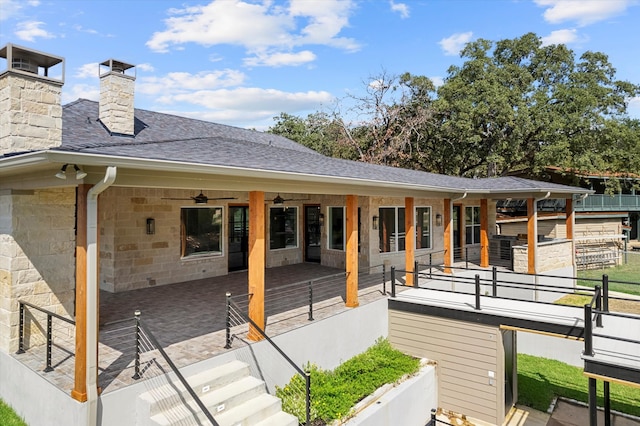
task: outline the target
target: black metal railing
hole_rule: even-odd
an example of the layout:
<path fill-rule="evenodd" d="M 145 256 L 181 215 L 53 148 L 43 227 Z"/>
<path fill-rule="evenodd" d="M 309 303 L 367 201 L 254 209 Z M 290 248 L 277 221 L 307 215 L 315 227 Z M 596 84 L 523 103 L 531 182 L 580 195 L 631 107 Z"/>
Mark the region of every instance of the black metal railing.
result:
<path fill-rule="evenodd" d="M 453 426 L 451 423 L 441 420 L 437 418 L 437 410 L 432 408 L 431 413 L 430 420 L 427 422 L 425 426 L 436 426 L 438 425 Z"/>
<path fill-rule="evenodd" d="M 213 416 L 184 377 L 177 367 L 162 347 L 149 328 L 140 317 L 141 315 L 140 311 L 135 311 L 134 315 L 135 327 L 135 349 L 134 372 L 133 378 L 137 380 L 143 377 L 145 371 L 141 366 L 141 353 L 148 352 L 155 350 L 159 353 L 189 394 L 208 421 L 214 426 L 219 426 Z"/>
<path fill-rule="evenodd" d="M 294 409 L 289 413 L 298 417 L 299 421 L 304 418 L 304 425 L 311 425 L 311 379 L 310 372 L 305 371 L 296 364 L 266 333 L 263 328 L 254 322 L 234 301 L 231 294 L 227 292 L 226 296 L 227 328 L 227 340 L 225 348 L 231 348 L 234 338 L 238 337 L 237 334 L 232 333 L 232 329 L 248 325 L 254 334 L 253 339 L 266 340 L 277 353 L 293 370 L 300 380 L 291 380 L 286 387 L 286 393 L 294 400 L 301 400 L 300 396 L 304 397 L 304 413 L 298 412 Z M 300 388 L 295 383 L 304 383 L 304 389 Z M 283 410 L 289 407 L 283 406 Z"/>
<path fill-rule="evenodd" d="M 25 353 L 25 327 L 26 323 L 27 307 L 34 309 L 46 315 L 46 332 L 44 333 L 46 337 L 46 366 L 43 372 L 50 372 L 54 370 L 52 363 L 52 349 L 54 345 L 54 339 L 53 320 L 54 318 L 69 324 L 75 327 L 75 321 L 55 313 L 47 310 L 25 301 L 19 300 L 19 334 L 18 349 L 17 354 Z M 73 350 L 70 355 L 74 355 Z"/>

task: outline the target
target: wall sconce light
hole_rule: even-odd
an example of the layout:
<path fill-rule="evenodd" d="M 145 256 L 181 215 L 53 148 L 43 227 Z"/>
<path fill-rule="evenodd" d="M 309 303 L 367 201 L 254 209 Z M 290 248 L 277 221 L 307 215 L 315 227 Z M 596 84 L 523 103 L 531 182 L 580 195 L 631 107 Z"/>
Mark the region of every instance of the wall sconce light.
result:
<path fill-rule="evenodd" d="M 324 226 L 324 215 L 325 214 L 321 213 L 319 215 L 319 226 Z"/>
<path fill-rule="evenodd" d="M 151 235 L 155 234 L 155 222 L 154 218 L 147 218 L 146 221 L 146 234 Z"/>
<path fill-rule="evenodd" d="M 87 176 L 87 173 L 83 171 L 75 164 L 74 163 L 73 167 L 75 171 L 75 176 L 76 180 L 78 180 L 82 179 Z M 60 179 L 65 179 L 67 178 L 66 174 L 67 168 L 70 164 L 64 164 L 61 168 L 59 172 L 57 172 L 55 176 Z"/>
<path fill-rule="evenodd" d="M 437 215 L 436 213 L 436 226 L 442 226 L 442 216 L 439 212 Z"/>
<path fill-rule="evenodd" d="M 375 230 L 379 229 L 378 228 L 378 223 L 379 217 L 377 216 L 373 216 L 372 221 L 372 228 Z"/>

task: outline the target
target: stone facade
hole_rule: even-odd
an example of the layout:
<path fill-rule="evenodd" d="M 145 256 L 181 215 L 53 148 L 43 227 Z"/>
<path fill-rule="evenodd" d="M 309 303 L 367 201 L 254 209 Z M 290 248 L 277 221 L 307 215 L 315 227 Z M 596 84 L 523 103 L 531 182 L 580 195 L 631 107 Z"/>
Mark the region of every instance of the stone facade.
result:
<path fill-rule="evenodd" d="M 127 75 L 115 72 L 108 72 L 100 77 L 100 91 L 99 118 L 110 132 L 117 134 L 134 135 L 134 84 L 135 78 Z"/>
<path fill-rule="evenodd" d="M 539 274 L 564 268 L 569 268 L 573 266 L 573 241 L 563 239 L 538 243 L 537 264 L 536 272 Z M 526 245 L 513 247 L 513 268 L 514 272 L 523 273 L 528 273 L 528 249 Z"/>
<path fill-rule="evenodd" d="M 17 351 L 18 343 L 19 299 L 69 318 L 73 318 L 75 297 L 75 237 L 74 233 L 75 219 L 75 188 L 56 189 L 15 192 L 6 191 L 0 194 L 0 300 L 0 348 L 7 351 Z M 46 325 L 46 321 L 37 325 L 30 321 L 25 331 L 31 346 L 42 342 L 41 331 Z M 56 326 L 70 329 L 62 334 L 72 334 L 73 330 L 59 321 L 54 321 Z"/>
<path fill-rule="evenodd" d="M 0 77 L 0 154 L 45 149 L 60 146 L 62 139 L 62 121 L 61 90 L 62 84 L 36 77 L 30 77 L 8 71 Z"/>

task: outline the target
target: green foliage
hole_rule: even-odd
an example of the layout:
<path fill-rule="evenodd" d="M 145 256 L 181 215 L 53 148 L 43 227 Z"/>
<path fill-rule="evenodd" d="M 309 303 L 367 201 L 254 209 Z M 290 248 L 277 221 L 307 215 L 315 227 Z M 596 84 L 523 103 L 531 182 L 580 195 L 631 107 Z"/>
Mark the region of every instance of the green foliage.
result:
<path fill-rule="evenodd" d="M 342 364 L 333 371 L 325 371 L 312 364 L 307 367 L 311 377 L 311 419 L 318 424 L 318 420 L 326 423 L 349 415 L 354 405 L 363 398 L 371 394 L 378 388 L 387 383 L 394 383 L 405 375 L 414 373 L 418 371 L 420 361 L 393 348 L 387 340 L 380 339 L 365 352 L 354 357 Z M 295 375 L 285 387 L 276 389 L 276 396 L 282 399 L 284 410 L 298 417 L 301 422 L 305 422 L 305 410 L 304 379 Z"/>
<path fill-rule="evenodd" d="M 578 275 L 579 279 L 577 284 L 583 286 L 594 287 L 598 285 L 602 286 L 602 277 L 605 273 L 609 278 L 609 290 L 612 291 L 640 295 L 640 253 L 630 252 L 621 255 L 627 262 L 614 267 L 603 269 L 578 271 Z M 627 283 L 619 283 L 615 281 L 622 281 Z M 626 284 L 628 283 L 637 283 L 635 284 Z"/>
<path fill-rule="evenodd" d="M 7 426 L 26 426 L 26 424 L 4 401 L 0 400 L 0 425 Z"/>
<path fill-rule="evenodd" d="M 428 77 L 407 73 L 395 77 L 384 72 L 365 81 L 363 94 L 353 94 L 338 103 L 338 107 L 332 114 L 316 113 L 303 120 L 283 113 L 271 131 L 289 137 L 326 155 L 445 174 L 473 177 L 499 176 L 517 171 L 529 176 L 541 176 L 546 166 L 556 166 L 569 171 L 633 174 L 640 174 L 640 120 L 630 119 L 627 114 L 628 100 L 640 94 L 640 85 L 615 79 L 615 70 L 605 53 L 587 51 L 579 57 L 564 45 L 544 45 L 536 34 L 528 33 L 520 37 L 496 41 L 481 39 L 469 43 L 461 53 L 465 63 L 450 68 L 443 84 L 436 89 Z M 610 178 L 608 191 L 615 192 L 621 182 Z M 340 103 L 349 107 L 340 112 Z"/>
<path fill-rule="evenodd" d="M 541 411 L 547 410 L 554 396 L 560 396 L 588 403 L 588 378 L 584 376 L 582 369 L 554 360 L 522 354 L 518 354 L 518 403 L 525 405 Z M 610 388 L 611 408 L 620 412 L 637 416 L 640 415 L 640 389 L 611 382 Z M 603 406 L 603 386 L 602 381 L 598 381 L 598 405 Z"/>

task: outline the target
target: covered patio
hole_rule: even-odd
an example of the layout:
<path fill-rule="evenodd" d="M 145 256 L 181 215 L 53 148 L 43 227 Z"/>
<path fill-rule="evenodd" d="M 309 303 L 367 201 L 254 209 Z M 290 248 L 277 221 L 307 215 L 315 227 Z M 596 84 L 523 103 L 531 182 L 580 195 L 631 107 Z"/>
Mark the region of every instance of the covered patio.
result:
<path fill-rule="evenodd" d="M 100 314 L 98 383 L 103 393 L 113 391 L 134 383 L 136 342 L 134 313 L 137 309 L 153 334 L 178 368 L 198 362 L 226 352 L 226 297 L 227 291 L 241 300 L 247 300 L 247 270 L 222 276 L 117 293 L 102 291 L 100 295 Z M 317 321 L 351 309 L 345 305 L 345 271 L 312 263 L 302 263 L 265 270 L 265 300 L 266 332 L 270 337 L 310 324 L 308 288 L 310 282 L 314 285 L 313 302 L 313 320 Z M 51 364 L 54 370 L 46 373 L 46 345 L 41 345 L 14 356 L 63 391 L 68 392 L 74 386 L 74 338 L 56 333 L 54 337 Z M 383 268 L 377 267 L 361 272 L 358 278 L 358 296 L 361 306 L 387 296 L 383 292 Z M 141 354 L 141 364 L 147 368 L 142 380 L 169 370 L 155 349 Z M 248 330 L 248 325 L 233 327 L 234 348 L 245 344 L 243 338 Z M 28 317 L 32 327 L 44 327 L 46 320 L 39 311 L 30 311 Z M 151 362 L 161 368 L 148 369 Z"/>

